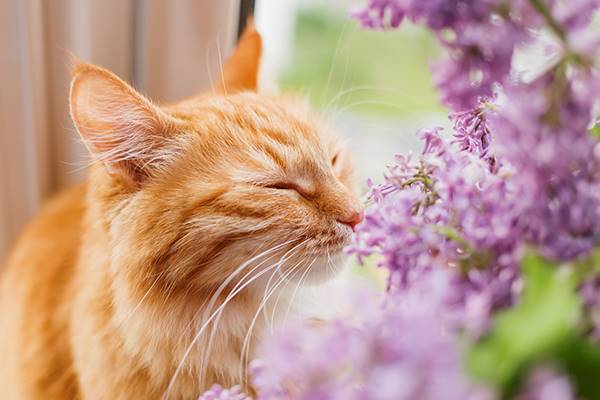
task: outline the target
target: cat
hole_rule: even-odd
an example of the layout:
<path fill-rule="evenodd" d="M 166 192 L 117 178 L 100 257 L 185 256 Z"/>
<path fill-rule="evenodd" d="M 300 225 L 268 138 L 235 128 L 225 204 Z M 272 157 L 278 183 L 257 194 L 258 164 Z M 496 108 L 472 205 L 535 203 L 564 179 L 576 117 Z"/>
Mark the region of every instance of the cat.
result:
<path fill-rule="evenodd" d="M 353 171 L 347 148 L 311 111 L 307 103 L 291 95 L 262 95 L 257 93 L 257 77 L 262 49 L 260 34 L 250 26 L 223 67 L 217 89 L 174 104 L 157 106 L 109 71 L 90 64 L 77 64 L 72 75 L 70 99 L 71 119 L 93 159 L 85 182 L 61 193 L 47 203 L 17 241 L 2 271 L 0 293 L 0 399 L 194 399 L 214 383 L 228 386 L 247 381 L 245 351 L 259 340 L 266 323 L 255 317 L 267 293 L 279 282 L 321 281 L 329 276 L 327 262 L 339 262 L 355 227 L 363 218 L 362 206 L 354 190 Z"/>

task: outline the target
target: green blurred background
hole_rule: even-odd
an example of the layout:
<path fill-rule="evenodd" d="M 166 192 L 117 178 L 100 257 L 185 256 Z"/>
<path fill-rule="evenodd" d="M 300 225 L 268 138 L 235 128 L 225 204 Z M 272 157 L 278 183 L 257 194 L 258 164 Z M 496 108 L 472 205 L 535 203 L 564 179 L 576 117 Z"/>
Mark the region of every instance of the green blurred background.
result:
<path fill-rule="evenodd" d="M 406 118 L 422 113 L 440 113 L 442 109 L 433 88 L 428 68 L 428 62 L 437 56 L 439 50 L 432 35 L 419 28 L 405 24 L 400 30 L 386 32 L 361 29 L 356 22 L 348 17 L 348 10 L 341 8 L 337 13 L 332 9 L 312 7 L 300 9 L 297 16 L 292 64 L 279 80 L 283 89 L 304 91 L 314 105 L 327 108 L 332 106 L 365 115 L 386 118 Z"/>

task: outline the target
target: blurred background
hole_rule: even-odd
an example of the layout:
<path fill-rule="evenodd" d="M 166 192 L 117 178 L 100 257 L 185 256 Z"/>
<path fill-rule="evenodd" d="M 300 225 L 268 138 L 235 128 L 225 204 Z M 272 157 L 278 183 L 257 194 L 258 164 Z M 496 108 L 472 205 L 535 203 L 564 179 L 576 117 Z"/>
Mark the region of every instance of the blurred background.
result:
<path fill-rule="evenodd" d="M 82 178 L 88 159 L 68 116 L 69 65 L 74 57 L 106 67 L 134 85 L 139 90 L 157 102 L 173 101 L 210 88 L 219 71 L 219 65 L 232 49 L 248 13 L 254 13 L 257 28 L 263 35 L 265 50 L 261 72 L 261 85 L 267 90 L 295 91 L 305 95 L 348 140 L 354 152 L 361 183 L 369 177 L 378 178 L 395 153 L 418 149 L 414 134 L 417 128 L 446 122 L 445 112 L 438 102 L 429 77 L 428 63 L 438 52 L 434 39 L 424 31 L 408 24 L 398 31 L 385 33 L 362 30 L 349 16 L 350 11 L 365 2 L 344 0 L 171 0 L 0 0 L 0 141 L 0 261 L 19 232 L 47 197 Z"/>

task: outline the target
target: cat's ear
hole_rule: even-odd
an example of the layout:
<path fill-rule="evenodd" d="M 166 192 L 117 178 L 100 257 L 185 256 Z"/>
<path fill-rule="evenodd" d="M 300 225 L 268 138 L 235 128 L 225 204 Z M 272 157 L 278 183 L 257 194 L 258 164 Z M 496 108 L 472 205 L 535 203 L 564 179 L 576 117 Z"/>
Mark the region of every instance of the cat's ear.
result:
<path fill-rule="evenodd" d="M 243 91 L 257 91 L 258 76 L 262 51 L 262 40 L 260 35 L 256 30 L 252 19 L 248 19 L 244 32 L 240 38 L 236 47 L 233 53 L 228 59 L 223 67 L 221 82 L 217 82 L 217 90 L 226 93 L 233 93 Z"/>
<path fill-rule="evenodd" d="M 75 125 L 86 146 L 94 158 L 103 162 L 111 173 L 117 173 L 134 183 L 139 183 L 150 174 L 153 168 L 158 168 L 168 162 L 172 152 L 169 145 L 176 130 L 180 128 L 182 122 L 164 112 L 112 73 L 102 68 L 87 64 L 79 64 L 74 68 L 70 92 L 70 112 Z"/>

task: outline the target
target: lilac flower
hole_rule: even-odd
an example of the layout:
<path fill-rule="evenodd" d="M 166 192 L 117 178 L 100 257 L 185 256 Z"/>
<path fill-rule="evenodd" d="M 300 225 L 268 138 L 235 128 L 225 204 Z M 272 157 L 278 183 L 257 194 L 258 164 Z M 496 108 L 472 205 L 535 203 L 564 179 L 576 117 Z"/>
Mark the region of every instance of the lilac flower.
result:
<path fill-rule="evenodd" d="M 562 26 L 566 33 L 576 30 L 582 27 L 586 27 L 590 23 L 594 13 L 600 6 L 600 0 L 580 0 L 576 1 L 566 2 L 555 1 L 551 11 L 558 23 Z"/>
<path fill-rule="evenodd" d="M 266 342 L 261 361 L 254 366 L 254 383 L 259 393 L 258 400 L 311 400 L 326 399 L 355 400 L 367 398 L 375 400 L 480 399 L 491 398 L 487 391 L 473 384 L 462 372 L 460 355 L 456 336 L 446 333 L 444 326 L 445 318 L 437 318 L 439 311 L 434 304 L 446 298 L 448 285 L 444 282 L 443 269 L 426 276 L 405 295 L 389 297 L 383 308 L 359 307 L 351 317 L 334 321 L 326 325 L 318 327 L 305 325 L 293 326 Z"/>
<path fill-rule="evenodd" d="M 400 4 L 397 0 L 370 0 L 368 6 L 364 9 L 353 12 L 352 14 L 354 18 L 360 21 L 363 27 L 383 29 L 387 27 L 396 28 L 400 25 L 405 15 L 405 12 Z"/>
<path fill-rule="evenodd" d="M 240 387 L 235 386 L 230 389 L 225 389 L 219 385 L 215 384 L 207 391 L 198 398 L 198 400 L 251 400 L 251 398 L 243 393 L 241 391 Z"/>
<path fill-rule="evenodd" d="M 439 154 L 444 152 L 445 148 L 445 144 L 440 135 L 444 128 L 436 127 L 432 129 L 422 129 L 416 133 L 424 143 L 423 154 Z"/>
<path fill-rule="evenodd" d="M 528 241 L 538 245 L 546 256 L 560 260 L 569 260 L 587 254 L 600 240 L 600 160 L 598 156 L 598 142 L 587 135 L 587 128 L 592 118 L 593 97 L 589 88 L 598 88 L 596 77 L 591 77 L 585 84 L 574 81 L 564 89 L 559 98 L 547 98 L 560 79 L 549 73 L 528 85 L 511 86 L 507 88 L 505 102 L 496 114 L 490 117 L 491 129 L 496 132 L 495 151 L 497 155 L 514 166 L 519 172 L 513 180 L 519 191 L 524 209 L 519 221 Z"/>
<path fill-rule="evenodd" d="M 448 115 L 453 124 L 453 135 L 455 139 L 453 142 L 459 145 L 460 150 L 480 155 L 481 158 L 487 156 L 491 140 L 491 135 L 486 116 L 486 106 L 487 100 L 484 100 L 480 105 L 474 109 L 464 111 L 452 112 Z"/>
<path fill-rule="evenodd" d="M 446 28 L 458 28 L 467 24 L 472 24 L 477 21 L 487 20 L 494 7 L 500 2 L 497 0 L 455 0 L 451 1 L 443 0 L 427 0 L 423 1 L 412 1 L 410 14 L 413 21 L 423 18 L 427 26 L 431 29 L 435 31 Z"/>
<path fill-rule="evenodd" d="M 480 20 L 487 20 L 491 11 L 500 1 L 497 0 L 375 0 L 370 0 L 364 9 L 352 14 L 360 21 L 364 27 L 373 28 L 397 28 L 403 20 L 406 16 L 413 21 L 423 20 L 432 30 L 462 26 Z"/>
<path fill-rule="evenodd" d="M 515 45 L 525 39 L 521 31 L 515 27 L 491 24 L 483 25 L 469 25 L 463 28 L 451 39 L 440 39 L 443 44 L 449 50 L 447 59 L 433 63 L 431 67 L 434 81 L 440 94 L 442 102 L 454 110 L 461 111 L 471 109 L 477 106 L 481 99 L 493 96 L 495 84 L 503 82 L 510 71 L 512 57 Z"/>
<path fill-rule="evenodd" d="M 365 221 L 357 228 L 356 243 L 347 250 L 362 256 L 374 253 L 381 254 L 380 265 L 390 271 L 388 287 L 390 291 L 402 293 L 415 284 L 415 277 L 432 268 L 449 269 L 453 271 L 453 284 L 459 288 L 446 312 L 460 315 L 461 326 L 477 335 L 486 330 L 492 311 L 512 305 L 519 288 L 517 265 L 521 250 L 522 232 L 517 222 L 521 212 L 519 194 L 505 178 L 489 169 L 489 163 L 477 154 L 454 148 L 440 137 L 440 127 L 432 130 L 421 130 L 419 134 L 424 143 L 424 150 L 420 162 L 413 162 L 410 157 L 398 156 L 396 164 L 390 167 L 382 185 L 371 185 L 371 197 L 374 202 L 367 211 Z"/>

